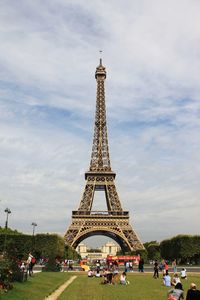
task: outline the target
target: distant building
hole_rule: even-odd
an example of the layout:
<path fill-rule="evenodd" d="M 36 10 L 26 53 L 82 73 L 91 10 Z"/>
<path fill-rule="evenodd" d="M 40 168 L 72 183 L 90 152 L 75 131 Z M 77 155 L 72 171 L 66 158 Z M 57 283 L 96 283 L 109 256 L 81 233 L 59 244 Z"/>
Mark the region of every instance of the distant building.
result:
<path fill-rule="evenodd" d="M 87 255 L 87 247 L 84 243 L 80 243 L 76 249 L 76 250 L 81 256 L 81 258 L 85 258 Z"/>
<path fill-rule="evenodd" d="M 111 241 L 108 241 L 106 244 L 101 247 L 101 250 L 102 254 L 106 255 L 105 257 L 107 257 L 107 255 L 112 255 L 115 256 L 120 249 L 120 247 L 116 244 Z"/>
<path fill-rule="evenodd" d="M 95 249 L 96 250 L 100 250 L 97 252 L 98 251 L 93 252 L 91 248 L 87 248 L 87 247 L 84 243 L 80 243 L 76 249 L 76 251 L 80 254 L 82 258 L 96 259 L 103 259 L 107 257 L 107 255 L 111 255 L 115 256 L 120 249 L 120 248 L 118 245 L 111 241 L 108 241 L 106 244 L 99 248 Z"/>

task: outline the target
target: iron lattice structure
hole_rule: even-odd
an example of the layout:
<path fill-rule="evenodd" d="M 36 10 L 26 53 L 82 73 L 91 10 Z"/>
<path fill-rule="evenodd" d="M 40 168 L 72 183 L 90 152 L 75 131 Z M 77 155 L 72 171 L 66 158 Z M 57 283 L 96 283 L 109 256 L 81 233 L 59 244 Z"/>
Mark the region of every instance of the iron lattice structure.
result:
<path fill-rule="evenodd" d="M 86 183 L 82 198 L 80 202 L 78 210 L 72 212 L 72 221 L 65 235 L 65 242 L 74 248 L 76 248 L 81 241 L 90 236 L 97 235 L 105 235 L 114 239 L 121 247 L 124 252 L 145 249 L 129 222 L 129 211 L 123 211 L 115 184 L 115 178 L 116 174 L 112 171 L 110 161 L 108 140 L 106 118 L 106 112 L 105 97 L 104 82 L 106 78 L 106 68 L 102 65 L 102 61 L 100 58 L 100 63 L 96 70 L 95 76 L 97 83 L 96 109 L 94 131 L 93 144 L 89 171 L 85 173 Z M 92 207 L 95 191 L 104 189 L 107 207 L 107 211 L 92 211 Z"/>

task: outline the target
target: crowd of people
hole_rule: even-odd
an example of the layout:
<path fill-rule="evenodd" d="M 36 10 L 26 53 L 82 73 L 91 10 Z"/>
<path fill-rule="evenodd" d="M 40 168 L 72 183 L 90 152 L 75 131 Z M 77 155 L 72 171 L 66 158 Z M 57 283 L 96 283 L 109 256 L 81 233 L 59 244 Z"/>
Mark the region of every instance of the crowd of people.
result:
<path fill-rule="evenodd" d="M 200 290 L 198 290 L 195 283 L 191 283 L 186 295 L 185 299 L 183 287 L 181 280 L 187 280 L 187 273 L 185 268 L 182 268 L 179 274 L 178 275 L 176 261 L 175 259 L 172 263 L 173 274 L 172 277 L 169 273 L 169 266 L 167 262 L 163 260 L 159 265 L 157 259 L 154 263 L 154 269 L 153 278 L 158 279 L 159 277 L 159 271 L 162 271 L 162 279 L 163 285 L 167 287 L 171 287 L 167 294 L 168 296 L 168 300 L 185 300 L 183 299 L 190 300 L 200 300 Z"/>
<path fill-rule="evenodd" d="M 102 279 L 101 284 L 107 284 L 114 285 L 118 284 L 125 285 L 129 284 L 129 282 L 127 279 L 127 268 L 129 268 L 126 264 L 125 269 L 125 271 L 120 273 L 119 271 L 118 264 L 116 263 L 112 264 L 110 267 L 106 268 L 101 268 L 99 263 L 97 263 L 95 268 L 93 269 L 88 270 L 88 277 L 90 278 L 94 277 L 98 278 L 101 277 Z"/>
<path fill-rule="evenodd" d="M 129 284 L 129 281 L 127 279 L 127 273 L 125 271 L 120 274 L 117 270 L 112 271 L 112 270 L 105 269 L 102 271 L 102 275 L 99 276 L 101 276 L 103 280 L 102 280 L 101 284 L 112 284 L 114 285 L 118 284 L 125 285 Z"/>
<path fill-rule="evenodd" d="M 163 285 L 170 288 L 167 293 L 168 300 L 200 300 L 200 290 L 198 290 L 195 283 L 191 283 L 189 288 L 186 294 L 186 299 L 185 297 L 182 283 L 181 280 L 187 280 L 187 272 L 185 268 L 182 268 L 178 274 L 177 269 L 176 259 L 172 263 L 172 276 L 169 272 L 169 264 L 164 260 L 160 263 L 156 260 L 154 263 L 154 267 L 153 278 L 158 279 L 160 271 Z M 114 263 L 102 268 L 99 262 L 97 262 L 95 268 L 88 270 L 88 277 L 91 278 L 102 278 L 101 284 L 106 284 L 115 285 L 117 284 L 126 285 L 130 283 L 127 279 L 127 271 L 133 271 L 133 266 L 129 263 L 124 265 L 124 271 L 119 273 L 119 268 L 117 262 Z M 27 260 L 19 264 L 20 270 L 30 276 L 34 275 L 33 274 L 33 268 L 36 262 L 35 258 L 30 252 L 27 259 Z M 138 272 L 144 272 L 144 262 L 142 258 L 138 266 Z"/>
<path fill-rule="evenodd" d="M 185 268 L 182 268 L 178 274 L 177 269 L 176 259 L 172 263 L 172 274 L 169 273 L 169 264 L 164 260 L 160 263 L 157 261 L 154 262 L 154 269 L 153 278 L 159 278 L 159 274 L 161 271 L 161 279 L 163 285 L 169 288 L 167 294 L 168 300 L 200 300 L 200 290 L 198 290 L 195 283 L 191 283 L 189 288 L 186 293 L 186 298 L 185 298 L 182 281 L 187 279 L 187 273 Z M 88 271 L 88 277 L 92 278 L 96 277 L 97 278 L 102 277 L 101 284 L 117 284 L 126 285 L 130 283 L 127 279 L 127 271 L 131 271 L 130 265 L 125 264 L 125 271 L 120 273 L 117 263 L 108 266 L 108 268 L 100 268 L 100 264 L 98 263 L 95 268 Z M 141 264 L 138 265 L 138 272 L 144 272 L 144 261 L 142 260 Z"/>

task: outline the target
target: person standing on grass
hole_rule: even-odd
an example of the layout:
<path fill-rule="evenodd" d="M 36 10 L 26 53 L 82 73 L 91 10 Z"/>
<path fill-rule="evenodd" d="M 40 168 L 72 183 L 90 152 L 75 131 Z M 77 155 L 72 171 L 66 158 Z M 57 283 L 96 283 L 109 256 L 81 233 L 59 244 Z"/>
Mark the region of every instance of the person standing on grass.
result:
<path fill-rule="evenodd" d="M 177 266 L 176 259 L 174 259 L 173 263 L 172 261 L 172 266 L 174 274 L 177 272 Z"/>
<path fill-rule="evenodd" d="M 175 287 L 172 289 L 168 291 L 168 299 L 171 300 L 179 300 L 184 299 L 184 294 L 182 285 L 179 281 L 179 283 L 177 283 Z"/>
<path fill-rule="evenodd" d="M 165 273 L 168 272 L 169 272 L 169 267 L 168 262 L 165 261 L 165 266 L 164 264 L 165 269 Z"/>
<path fill-rule="evenodd" d="M 155 260 L 154 267 L 154 271 L 153 278 L 157 279 L 159 277 L 158 268 L 158 264 L 157 260 Z"/>
<path fill-rule="evenodd" d="M 33 274 L 33 266 L 35 265 L 36 261 L 36 260 L 31 253 L 29 253 L 27 261 L 27 268 L 29 276 L 32 276 Z"/>
<path fill-rule="evenodd" d="M 130 272 L 133 272 L 133 262 L 131 261 L 130 260 L 129 265 Z"/>
<path fill-rule="evenodd" d="M 126 274 L 129 270 L 129 265 L 130 267 L 129 261 L 126 261 L 125 264 L 125 272 Z"/>
<path fill-rule="evenodd" d="M 139 272 L 144 272 L 144 261 L 142 257 L 139 262 L 138 269 Z"/>

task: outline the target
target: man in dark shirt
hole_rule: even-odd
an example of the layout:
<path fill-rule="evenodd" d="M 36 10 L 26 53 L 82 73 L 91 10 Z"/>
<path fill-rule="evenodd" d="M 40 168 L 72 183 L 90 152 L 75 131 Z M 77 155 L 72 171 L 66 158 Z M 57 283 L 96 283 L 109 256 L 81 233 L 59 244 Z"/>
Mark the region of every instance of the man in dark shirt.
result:
<path fill-rule="evenodd" d="M 157 260 L 155 260 L 154 267 L 154 272 L 153 276 L 154 278 L 158 278 L 159 277 L 158 268 L 158 264 Z"/>

